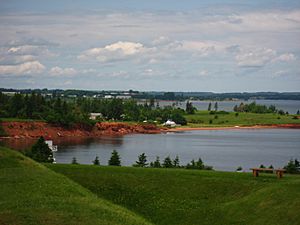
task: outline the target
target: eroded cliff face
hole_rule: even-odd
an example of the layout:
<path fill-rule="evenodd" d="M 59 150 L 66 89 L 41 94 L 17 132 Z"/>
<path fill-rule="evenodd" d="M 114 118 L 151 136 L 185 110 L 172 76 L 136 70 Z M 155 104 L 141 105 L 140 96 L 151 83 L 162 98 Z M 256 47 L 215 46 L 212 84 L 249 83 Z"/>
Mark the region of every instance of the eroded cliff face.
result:
<path fill-rule="evenodd" d="M 80 126 L 75 126 L 72 128 L 64 128 L 59 126 L 55 126 L 44 122 L 0 122 L 3 128 L 8 137 L 15 138 L 37 138 L 41 136 L 48 138 L 53 139 L 61 137 L 95 137 L 105 135 L 122 135 L 134 133 L 139 133 L 152 134 L 161 133 L 163 130 L 154 125 L 150 124 L 132 124 L 117 122 L 106 122 L 98 123 L 88 131 Z"/>

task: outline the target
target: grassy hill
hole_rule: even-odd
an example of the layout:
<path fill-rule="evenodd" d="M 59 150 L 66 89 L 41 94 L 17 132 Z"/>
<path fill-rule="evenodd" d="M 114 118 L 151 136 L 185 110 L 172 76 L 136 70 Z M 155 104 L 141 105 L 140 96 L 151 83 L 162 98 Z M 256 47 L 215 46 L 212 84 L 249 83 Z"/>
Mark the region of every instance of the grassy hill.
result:
<path fill-rule="evenodd" d="M 103 224 L 108 225 L 125 224 L 132 225 L 149 224 L 143 218 L 138 216 L 130 211 L 100 198 L 78 184 L 61 175 L 56 173 L 16 152 L 0 147 L 0 225 L 11 225 L 28 224 L 32 225 L 43 224 L 60 225 L 65 224 L 88 225 Z"/>
<path fill-rule="evenodd" d="M 219 112 L 216 114 L 211 114 L 207 111 L 196 111 L 196 113 L 189 115 L 184 115 L 188 123 L 188 127 L 215 127 L 222 126 L 220 127 L 227 126 L 246 126 L 261 125 L 284 124 L 300 124 L 300 119 L 296 119 L 295 115 L 283 115 L 268 113 L 264 114 L 252 113 L 240 113 L 236 114 L 235 112 L 231 112 L 223 113 Z"/>
<path fill-rule="evenodd" d="M 230 225 L 235 224 L 280 225 L 299 224 L 300 218 L 300 176 L 287 175 L 282 179 L 278 180 L 274 174 L 263 174 L 257 178 L 253 178 L 251 173 L 238 173 L 206 171 L 196 171 L 172 169 L 157 169 L 143 168 L 76 165 L 51 164 L 46 166 L 57 172 L 65 175 L 102 198 L 106 199 L 123 206 L 141 215 L 154 224 L 165 225 L 215 224 Z"/>

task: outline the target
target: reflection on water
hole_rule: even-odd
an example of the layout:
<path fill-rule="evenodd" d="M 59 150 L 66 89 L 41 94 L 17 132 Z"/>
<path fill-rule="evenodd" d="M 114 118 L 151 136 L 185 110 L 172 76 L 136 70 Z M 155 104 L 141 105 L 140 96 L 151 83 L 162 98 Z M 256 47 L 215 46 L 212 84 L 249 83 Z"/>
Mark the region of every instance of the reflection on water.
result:
<path fill-rule="evenodd" d="M 73 148 L 76 146 L 84 146 L 88 148 L 90 146 L 95 144 L 96 143 L 100 144 L 105 145 L 121 146 L 123 144 L 123 140 L 122 138 L 117 136 L 112 137 L 108 137 L 104 136 L 102 137 L 96 137 L 98 138 L 90 137 L 61 137 L 53 140 L 53 144 L 59 146 L 59 150 L 62 151 L 65 149 Z M 0 139 L 0 145 L 9 147 L 10 148 L 22 151 L 27 149 L 31 147 L 37 140 L 38 139 L 28 139 L 22 138 L 16 139 L 10 138 L 6 138 L 4 139 Z"/>
<path fill-rule="evenodd" d="M 1 146 L 5 146 L 10 148 L 22 151 L 27 149 L 31 147 L 36 141 L 36 139 L 20 139 L 7 138 L 3 139 L 0 139 L 0 144 Z"/>
<path fill-rule="evenodd" d="M 122 165 L 132 165 L 137 160 L 137 156 L 144 152 L 148 157 L 148 161 L 153 161 L 157 155 L 162 159 L 170 155 L 173 159 L 178 154 L 181 164 L 185 165 L 192 159 L 202 158 L 205 163 L 212 166 L 217 170 L 234 171 L 238 166 L 242 166 L 245 170 L 263 164 L 266 166 L 282 167 L 292 158 L 296 158 L 300 159 L 300 130 L 296 129 L 244 129 L 242 130 L 207 130 L 162 134 L 141 134 L 112 137 L 107 136 L 95 139 L 91 138 L 62 138 L 54 140 L 54 144 L 58 146 L 58 152 L 54 153 L 57 163 L 70 163 L 73 157 L 76 157 L 79 163 L 86 164 L 91 164 L 95 157 L 99 156 L 102 165 L 106 165 L 113 149 L 115 149 L 120 153 Z M 5 140 L 5 144 L 18 148 L 31 145 L 33 140 L 25 140 L 21 139 L 15 140 Z"/>

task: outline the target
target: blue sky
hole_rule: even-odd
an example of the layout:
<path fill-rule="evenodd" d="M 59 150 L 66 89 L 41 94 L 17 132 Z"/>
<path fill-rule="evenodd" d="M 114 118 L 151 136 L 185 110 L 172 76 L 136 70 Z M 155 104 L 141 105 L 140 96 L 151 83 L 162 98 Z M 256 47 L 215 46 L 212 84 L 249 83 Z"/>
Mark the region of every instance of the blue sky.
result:
<path fill-rule="evenodd" d="M 104 1 L 57 1 L 26 0 L 22 1 L 11 0 L 7 1 L 0 0 L 0 86 L 10 88 L 49 88 L 107 90 L 115 89 L 127 90 L 204 91 L 224 92 L 247 91 L 300 91 L 300 1 L 203 1 L 189 0 L 183 1 L 165 0 L 146 1 L 142 0 Z"/>

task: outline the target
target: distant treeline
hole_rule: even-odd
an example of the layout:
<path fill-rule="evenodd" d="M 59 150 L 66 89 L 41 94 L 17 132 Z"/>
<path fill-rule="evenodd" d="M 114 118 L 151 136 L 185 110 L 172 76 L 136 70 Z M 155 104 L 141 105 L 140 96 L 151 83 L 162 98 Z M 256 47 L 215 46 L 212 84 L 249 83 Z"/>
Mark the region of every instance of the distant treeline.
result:
<path fill-rule="evenodd" d="M 109 99 L 86 98 L 64 99 L 59 97 L 47 99 L 39 93 L 32 92 L 31 94 L 19 94 L 17 93 L 12 96 L 5 95 L 0 92 L 0 117 L 8 118 L 10 117 L 14 118 L 35 119 L 45 120 L 48 122 L 64 126 L 71 126 L 75 124 L 92 125 L 93 121 L 89 120 L 90 113 L 101 113 L 98 119 L 103 120 L 133 121 L 140 122 L 146 120 L 149 122 L 153 121 L 164 122 L 168 119 L 171 119 L 177 123 L 184 125 L 187 123 L 184 117 L 185 110 L 169 106 L 162 108 L 152 100 L 142 105 L 137 103 L 135 100 Z"/>
<path fill-rule="evenodd" d="M 243 112 L 260 113 L 276 113 L 283 114 L 285 113 L 281 110 L 278 110 L 274 105 L 270 105 L 269 107 L 265 105 L 256 104 L 256 102 L 253 102 L 249 104 L 240 103 L 240 105 L 235 105 L 233 109 L 236 112 Z"/>
<path fill-rule="evenodd" d="M 136 91 L 132 90 L 124 91 L 115 91 L 113 90 L 109 91 L 105 90 L 99 91 L 81 90 L 71 89 L 67 90 L 57 89 L 12 89 L 0 88 L 0 92 L 18 92 L 24 94 L 29 94 L 34 91 L 36 93 L 44 94 L 45 95 L 49 94 L 54 97 L 61 96 L 61 95 L 68 96 L 74 96 L 81 97 L 86 96 L 90 97 L 97 96 L 102 97 L 106 95 L 113 95 L 113 96 L 125 94 L 129 95 L 133 98 L 140 99 L 149 99 L 153 98 L 159 100 L 174 100 L 178 101 L 190 99 L 201 100 L 212 100 L 216 101 L 225 100 L 236 99 L 241 100 L 258 99 L 281 100 L 300 100 L 300 92 L 256 92 L 252 93 L 246 92 L 223 93 L 203 92 L 145 92 Z"/>

